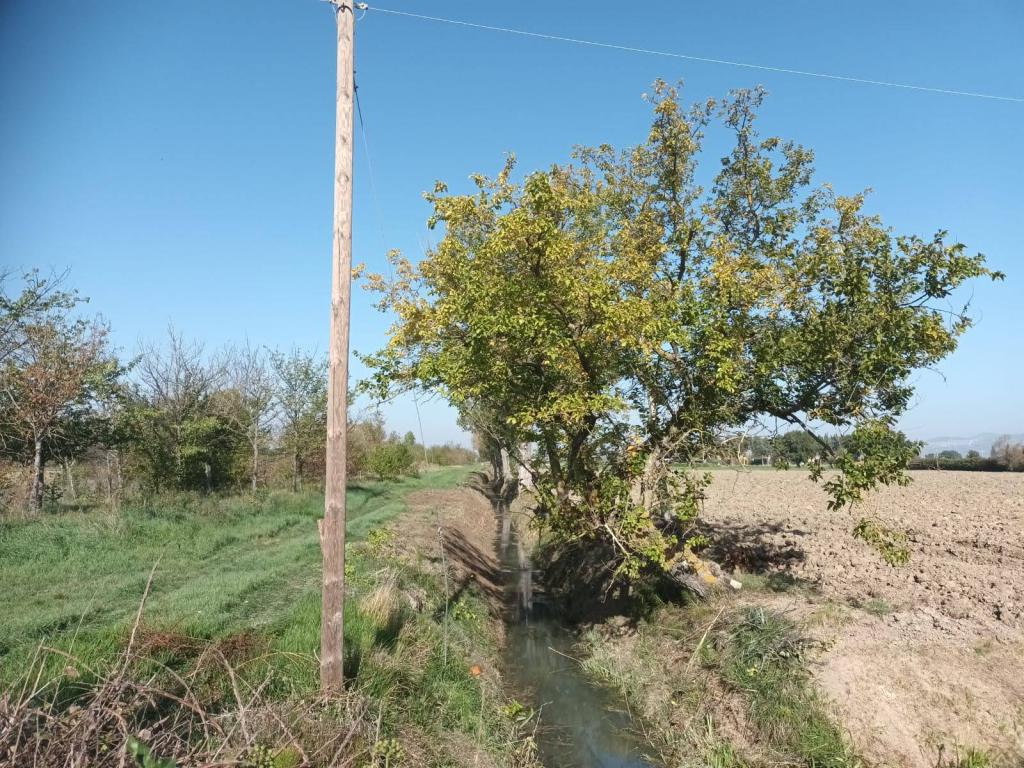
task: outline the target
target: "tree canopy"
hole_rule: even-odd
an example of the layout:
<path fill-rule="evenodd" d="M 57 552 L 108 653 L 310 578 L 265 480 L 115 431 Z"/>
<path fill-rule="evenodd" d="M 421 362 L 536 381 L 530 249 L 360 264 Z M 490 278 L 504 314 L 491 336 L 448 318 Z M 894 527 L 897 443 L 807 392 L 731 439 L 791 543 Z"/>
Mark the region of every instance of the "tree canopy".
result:
<path fill-rule="evenodd" d="M 904 467 L 914 451 L 893 426 L 911 398 L 910 373 L 947 357 L 971 323 L 966 307 L 951 313 L 945 305 L 957 287 L 977 276 L 1002 277 L 940 231 L 930 238 L 898 234 L 864 210 L 865 194 L 840 195 L 827 186 L 812 186 L 812 152 L 790 141 L 758 135 L 755 118 L 765 94 L 749 89 L 684 110 L 675 88 L 658 81 L 649 100 L 654 116 L 645 142 L 620 152 L 607 145 L 575 150 L 571 162 L 513 180 L 514 157 L 494 179 L 477 174 L 473 194 L 452 194 L 441 181 L 426 197 L 434 209 L 428 225 L 443 231 L 442 240 L 416 265 L 393 251 L 394 278 L 369 275 L 369 287 L 396 318 L 386 348 L 365 358 L 375 373 L 367 386 L 386 396 L 403 387 L 438 391 L 463 412 L 490 415 L 484 430 L 500 436 L 509 450 L 535 443 L 536 458 L 523 460 L 536 482 L 544 524 L 556 543 L 602 551 L 614 577 L 629 580 L 654 572 L 671 572 L 690 558 L 691 526 L 706 478 L 674 463 L 699 456 L 703 445 L 721 433 L 770 419 L 817 435 L 816 425 L 849 432 L 836 475 L 824 480 L 834 507 L 852 504 L 877 483 L 906 482 Z M 712 124 L 730 134 L 732 147 L 704 186 L 698 182 L 704 133 Z M 831 455 L 830 441 L 821 439 L 822 455 Z"/>

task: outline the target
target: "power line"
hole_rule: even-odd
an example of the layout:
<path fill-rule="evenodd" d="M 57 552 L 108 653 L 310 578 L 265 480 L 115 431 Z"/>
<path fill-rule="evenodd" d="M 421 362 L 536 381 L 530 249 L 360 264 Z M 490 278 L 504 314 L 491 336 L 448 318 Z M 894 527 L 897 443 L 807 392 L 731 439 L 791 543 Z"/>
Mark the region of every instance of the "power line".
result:
<path fill-rule="evenodd" d="M 377 188 L 366 128 L 360 101 L 357 83 L 354 88 L 355 102 L 370 184 L 371 191 L 378 225 L 378 232 L 390 280 L 394 280 L 393 269 L 390 260 L 387 255 L 387 240 L 382 209 Z"/>
<path fill-rule="evenodd" d="M 383 13 L 477 29 L 512 34 L 541 39 L 636 53 L 765 71 L 839 81 L 920 91 L 940 94 L 1020 103 L 1024 103 L 1024 97 L 1009 96 L 957 90 L 823 73 L 720 59 L 615 44 L 483 24 L 379 7 L 371 5 L 368 10 Z"/>

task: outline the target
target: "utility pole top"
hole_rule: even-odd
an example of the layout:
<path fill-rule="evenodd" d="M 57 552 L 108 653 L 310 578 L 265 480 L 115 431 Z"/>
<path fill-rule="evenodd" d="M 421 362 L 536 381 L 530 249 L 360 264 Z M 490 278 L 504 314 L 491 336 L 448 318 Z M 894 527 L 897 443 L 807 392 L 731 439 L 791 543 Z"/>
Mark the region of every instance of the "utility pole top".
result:
<path fill-rule="evenodd" d="M 357 10 L 366 11 L 369 7 L 366 2 L 350 2 L 347 0 L 321 0 L 328 3 L 335 7 L 336 11 L 345 10 Z"/>

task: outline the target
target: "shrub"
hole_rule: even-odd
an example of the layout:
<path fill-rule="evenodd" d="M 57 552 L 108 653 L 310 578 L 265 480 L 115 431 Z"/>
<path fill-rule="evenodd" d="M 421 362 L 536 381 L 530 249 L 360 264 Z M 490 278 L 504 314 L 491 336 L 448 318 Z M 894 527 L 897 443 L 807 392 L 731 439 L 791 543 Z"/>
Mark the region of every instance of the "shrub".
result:
<path fill-rule="evenodd" d="M 395 479 L 403 475 L 415 475 L 415 460 L 412 449 L 404 443 L 386 443 L 374 447 L 370 452 L 367 462 L 367 471 L 381 480 Z"/>

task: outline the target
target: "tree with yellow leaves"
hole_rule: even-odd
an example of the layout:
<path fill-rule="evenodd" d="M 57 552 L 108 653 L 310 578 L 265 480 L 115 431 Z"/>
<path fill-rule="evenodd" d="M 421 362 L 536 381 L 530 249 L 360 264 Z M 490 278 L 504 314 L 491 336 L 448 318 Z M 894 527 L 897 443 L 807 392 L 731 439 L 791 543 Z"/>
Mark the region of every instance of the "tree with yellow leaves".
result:
<path fill-rule="evenodd" d="M 952 312 L 935 304 L 972 277 L 1002 277 L 940 232 L 930 239 L 898 235 L 864 211 L 865 195 L 840 196 L 827 186 L 811 186 L 813 153 L 791 142 L 759 136 L 754 123 L 764 92 L 743 90 L 685 111 L 674 88 L 658 82 L 650 99 L 654 118 L 645 142 L 620 152 L 609 146 L 577 149 L 572 162 L 513 181 L 514 158 L 492 179 L 477 175 L 474 194 L 451 194 L 442 182 L 427 197 L 434 210 L 429 226 L 443 228 L 443 239 L 416 265 L 394 252 L 395 278 L 368 277 L 383 309 L 397 316 L 386 349 L 365 358 L 375 373 L 366 386 L 385 396 L 407 387 L 439 392 L 463 412 L 491 414 L 509 449 L 525 443 L 538 446 L 528 464 L 540 499 L 540 522 L 565 577 L 610 584 L 691 573 L 692 550 L 703 541 L 692 531 L 707 477 L 688 468 L 720 434 L 767 418 L 808 430 L 840 473 L 824 481 L 834 509 L 855 503 L 878 483 L 904 483 L 913 447 L 893 426 L 911 398 L 910 374 L 949 355 L 971 323 L 966 308 Z M 714 122 L 732 136 L 732 148 L 705 189 L 697 180 L 704 133 Z M 902 558 L 897 534 L 874 522 L 854 529 L 895 563 Z M 849 432 L 840 456 L 819 432 L 824 428 Z M 811 475 L 824 480 L 816 463 Z"/>

